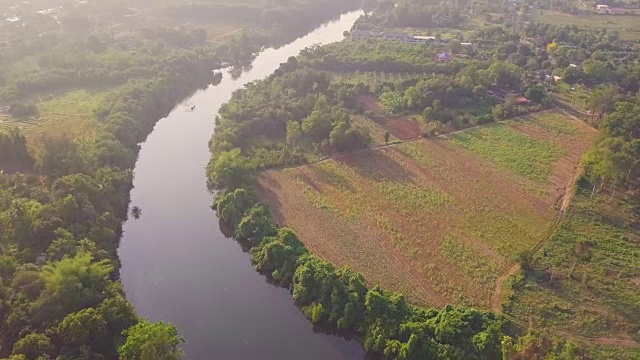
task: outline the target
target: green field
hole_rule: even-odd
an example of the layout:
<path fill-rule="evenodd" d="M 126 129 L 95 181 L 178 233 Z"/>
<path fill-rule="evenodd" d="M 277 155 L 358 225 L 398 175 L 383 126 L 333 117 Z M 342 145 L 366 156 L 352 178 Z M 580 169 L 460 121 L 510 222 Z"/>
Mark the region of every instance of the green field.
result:
<path fill-rule="evenodd" d="M 431 305 L 470 304 L 489 307 L 501 271 L 512 264 L 518 253 L 533 248 L 547 232 L 557 216 L 554 205 L 558 198 L 564 196 L 564 187 L 574 176 L 576 163 L 590 142 L 593 132 L 560 113 L 548 112 L 488 126 L 471 129 L 437 139 L 422 139 L 345 155 L 312 165 L 263 173 L 259 179 L 261 197 L 270 207 L 279 223 L 292 227 L 313 252 L 339 265 L 347 264 L 362 272 L 370 283 L 404 293 L 412 302 Z"/>
<path fill-rule="evenodd" d="M 566 13 L 552 12 L 545 10 L 534 10 L 530 13 L 534 22 L 545 23 L 553 25 L 573 25 L 584 28 L 615 30 L 619 32 L 622 40 L 633 41 L 640 39 L 640 16 L 616 15 L 586 14 L 588 15 L 575 15 Z"/>
<path fill-rule="evenodd" d="M 551 143 L 533 138 L 501 125 L 493 125 L 455 134 L 451 137 L 456 144 L 531 180 L 538 181 L 546 181 L 553 169 L 555 162 L 564 151 Z"/>
<path fill-rule="evenodd" d="M 96 131 L 97 123 L 95 112 L 109 91 L 105 90 L 99 91 L 77 90 L 61 94 L 40 98 L 36 103 L 38 110 L 38 116 L 30 119 L 19 119 L 5 118 L 5 121 L 0 122 L 0 128 L 17 127 L 23 131 L 32 145 L 36 145 L 42 136 L 65 136 L 76 137 L 90 135 Z"/>
<path fill-rule="evenodd" d="M 504 306 L 505 312 L 525 322 L 533 320 L 541 327 L 547 327 L 578 336 L 615 338 L 640 341 L 640 270 L 637 266 L 637 260 L 640 256 L 640 232 L 633 224 L 634 210 L 639 206 L 638 199 L 628 194 L 613 195 L 606 189 L 591 200 L 589 190 L 578 193 L 560 228 L 553 237 L 549 244 L 536 254 L 534 260 L 534 269 L 525 279 L 521 276 L 511 279 L 512 292 Z M 622 359 L 637 359 L 634 357 L 618 357 Z"/>

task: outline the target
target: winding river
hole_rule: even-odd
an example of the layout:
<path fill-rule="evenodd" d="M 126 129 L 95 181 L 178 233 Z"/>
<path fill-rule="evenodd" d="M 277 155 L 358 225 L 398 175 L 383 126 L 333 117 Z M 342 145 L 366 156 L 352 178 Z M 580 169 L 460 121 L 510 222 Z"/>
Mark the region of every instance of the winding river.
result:
<path fill-rule="evenodd" d="M 183 346 L 186 360 L 230 359 L 235 360 L 298 360 L 362 360 L 365 356 L 363 349 L 357 342 L 315 331 L 312 325 L 295 306 L 289 291 L 268 284 L 265 278 L 253 269 L 248 256 L 236 242 L 223 236 L 214 212 L 210 208 L 214 197 L 206 189 L 205 167 L 210 155 L 207 144 L 214 130 L 214 118 L 221 105 L 229 100 L 233 92 L 250 82 L 267 77 L 283 62 L 309 45 L 339 41 L 362 12 L 357 11 L 344 14 L 337 20 L 325 24 L 305 36 L 277 49 L 266 49 L 254 60 L 252 68 L 235 80 L 226 75 L 220 84 L 198 92 L 178 106 L 165 118 L 160 120 L 142 147 L 136 167 L 132 203 L 142 209 L 141 219 L 126 222 L 119 254 L 122 263 L 121 278 L 128 298 L 136 307 L 139 314 L 153 321 L 167 321 L 175 324 L 186 341 Z"/>

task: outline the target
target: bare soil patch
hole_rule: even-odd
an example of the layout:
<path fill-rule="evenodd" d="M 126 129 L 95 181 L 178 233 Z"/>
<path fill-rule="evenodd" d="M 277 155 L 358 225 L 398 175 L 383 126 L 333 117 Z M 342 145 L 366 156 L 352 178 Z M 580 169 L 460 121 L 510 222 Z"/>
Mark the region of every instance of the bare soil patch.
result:
<path fill-rule="evenodd" d="M 331 160 L 303 167 L 265 172 L 259 178 L 259 196 L 269 206 L 277 223 L 293 228 L 312 252 L 338 265 L 348 265 L 362 273 L 370 284 L 379 284 L 389 290 L 402 292 L 414 303 L 437 306 L 448 303 L 469 304 L 490 308 L 494 302 L 497 280 L 511 264 L 517 252 L 535 247 L 557 218 L 556 197 L 549 195 L 571 183 L 574 167 L 589 140 L 577 132 L 556 135 L 573 139 L 558 143 L 565 151 L 547 182 L 539 183 L 509 171 L 490 160 L 479 156 L 449 140 L 422 140 L 344 155 Z M 512 127 L 526 135 L 549 141 L 557 141 L 552 136 L 538 129 L 536 124 L 508 123 L 499 126 Z"/>
<path fill-rule="evenodd" d="M 419 138 L 421 135 L 421 126 L 420 122 L 409 117 L 401 116 L 380 116 L 373 119 L 373 121 L 396 138 L 404 141 Z"/>

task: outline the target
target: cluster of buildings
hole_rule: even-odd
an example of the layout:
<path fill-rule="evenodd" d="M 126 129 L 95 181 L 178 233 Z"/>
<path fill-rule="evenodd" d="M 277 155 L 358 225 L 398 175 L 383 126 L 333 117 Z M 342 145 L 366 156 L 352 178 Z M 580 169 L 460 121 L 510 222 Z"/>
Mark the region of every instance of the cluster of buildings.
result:
<path fill-rule="evenodd" d="M 403 41 L 409 43 L 432 43 L 438 45 L 446 45 L 446 43 L 438 39 L 434 36 L 414 36 L 406 34 L 406 33 L 390 31 L 377 32 L 366 30 L 355 30 L 351 32 L 351 38 L 355 40 L 361 39 L 378 38 L 376 39 L 390 40 Z"/>
<path fill-rule="evenodd" d="M 619 15 L 623 15 L 628 13 L 631 12 L 627 9 L 614 7 L 607 5 L 598 4 L 600 5 L 596 5 L 596 7 L 595 12 L 601 14 Z"/>
<path fill-rule="evenodd" d="M 367 30 L 355 30 L 350 33 L 351 38 L 355 40 L 375 38 L 377 39 L 403 41 L 409 43 L 428 43 L 438 45 L 448 45 L 449 43 L 435 36 L 421 36 L 417 35 L 415 36 L 404 33 L 391 31 L 376 32 Z M 461 42 L 460 44 L 462 48 L 471 48 L 474 46 L 469 42 Z M 494 42 L 490 42 L 489 47 L 493 47 Z"/>

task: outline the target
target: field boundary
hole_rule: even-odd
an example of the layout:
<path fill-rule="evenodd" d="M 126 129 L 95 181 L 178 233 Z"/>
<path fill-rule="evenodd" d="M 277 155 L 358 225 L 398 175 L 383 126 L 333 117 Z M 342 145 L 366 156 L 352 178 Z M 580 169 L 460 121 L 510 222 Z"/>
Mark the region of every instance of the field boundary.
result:
<path fill-rule="evenodd" d="M 531 255 L 536 253 L 547 243 L 548 243 L 559 228 L 566 212 L 573 198 L 575 185 L 579 178 L 582 170 L 578 162 L 574 170 L 574 175 L 565 188 L 565 192 L 558 201 L 560 207 L 555 220 L 548 228 L 538 242 L 530 249 Z M 504 296 L 503 291 L 504 283 L 513 275 L 515 275 L 520 268 L 520 264 L 516 262 L 504 268 L 500 273 L 496 281 L 496 285 L 491 303 L 491 309 L 497 313 L 502 313 L 502 309 L 501 304 Z M 598 131 L 575 116 L 572 115 L 562 108 L 557 107 L 553 109 L 578 123 L 582 126 L 596 132 Z"/>

